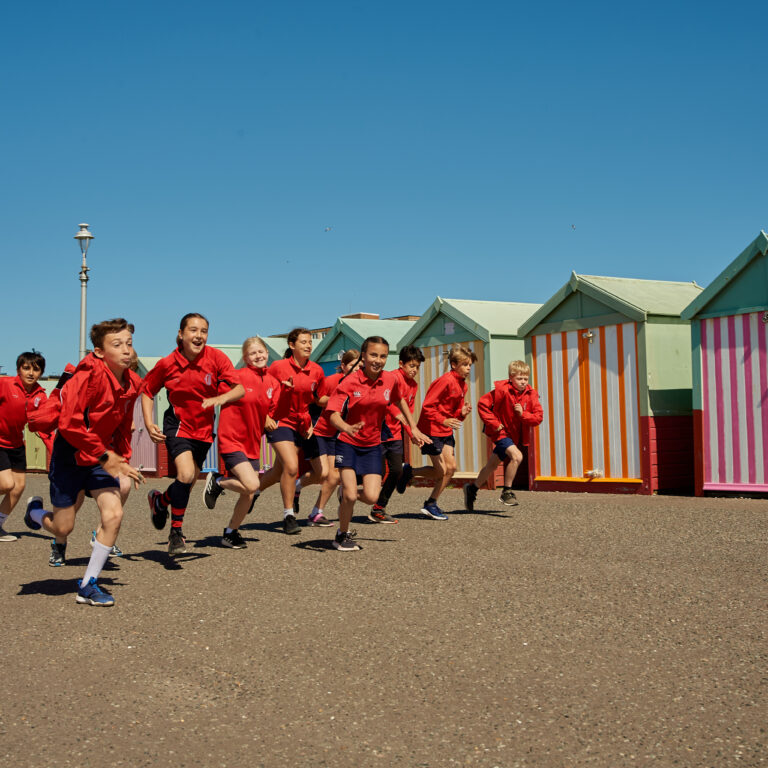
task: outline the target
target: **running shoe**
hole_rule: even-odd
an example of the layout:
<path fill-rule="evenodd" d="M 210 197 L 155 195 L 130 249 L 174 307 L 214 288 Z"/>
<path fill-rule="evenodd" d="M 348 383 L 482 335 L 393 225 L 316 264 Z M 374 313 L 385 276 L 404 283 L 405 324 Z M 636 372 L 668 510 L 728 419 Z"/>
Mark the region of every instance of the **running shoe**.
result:
<path fill-rule="evenodd" d="M 224 491 L 218 484 L 218 479 L 223 476 L 219 473 L 213 471 L 208 473 L 204 489 L 203 497 L 205 505 L 209 510 L 213 510 L 215 507 L 217 499 Z"/>
<path fill-rule="evenodd" d="M 396 489 L 399 494 L 403 494 L 410 482 L 413 476 L 413 471 L 412 466 L 408 463 L 404 463 L 401 475 L 398 479 L 396 486 Z"/>
<path fill-rule="evenodd" d="M 321 513 L 318 513 L 313 516 L 311 514 L 308 519 L 308 523 L 310 526 L 323 527 L 329 527 L 334 524 L 329 520 Z"/>
<path fill-rule="evenodd" d="M 51 540 L 51 553 L 49 557 L 49 567 L 59 567 L 65 565 L 66 543 L 62 544 L 58 544 L 55 540 Z"/>
<path fill-rule="evenodd" d="M 499 501 L 505 505 L 510 506 L 517 506 L 519 503 L 514 492 L 513 492 L 511 488 L 504 488 L 500 496 Z"/>
<path fill-rule="evenodd" d="M 384 508 L 374 505 L 371 509 L 368 515 L 368 519 L 375 523 L 392 524 L 398 524 L 399 521 L 387 513 Z"/>
<path fill-rule="evenodd" d="M 87 604 L 99 607 L 106 607 L 114 605 L 114 598 L 99 588 L 95 578 L 91 577 L 87 584 L 83 585 L 80 579 L 77 580 L 78 591 L 76 597 L 76 602 L 82 604 Z"/>
<path fill-rule="evenodd" d="M 464 499 L 465 505 L 465 509 L 470 512 L 474 511 L 474 505 L 478 492 L 477 486 L 473 483 L 466 483 L 463 488 Z"/>
<path fill-rule="evenodd" d="M 440 509 L 436 502 L 432 501 L 428 501 L 424 503 L 424 507 L 420 510 L 423 515 L 435 520 L 448 520 L 448 516 Z"/>
<path fill-rule="evenodd" d="M 43 501 L 41 496 L 32 496 L 27 501 L 24 521 L 27 527 L 33 530 L 40 530 L 41 525 L 33 520 L 30 513 L 33 509 L 43 509 Z"/>
<path fill-rule="evenodd" d="M 109 557 L 123 557 L 123 552 L 116 546 L 118 545 L 113 545 L 109 553 Z M 96 540 L 96 531 L 94 530 L 91 538 L 90 545 L 92 549 Z"/>
<path fill-rule="evenodd" d="M 341 551 L 355 551 L 361 549 L 354 539 L 357 531 L 351 530 L 346 532 L 337 531 L 333 544 L 334 548 Z"/>
<path fill-rule="evenodd" d="M 166 526 L 168 515 L 168 507 L 160 505 L 160 500 L 162 493 L 156 490 L 151 490 L 148 494 L 148 502 L 151 514 L 151 520 L 154 527 L 158 530 L 162 530 Z"/>
<path fill-rule="evenodd" d="M 300 529 L 296 516 L 291 514 L 289 514 L 284 517 L 283 521 L 283 525 L 284 533 L 290 535 L 300 534 Z"/>
<path fill-rule="evenodd" d="M 19 537 L 14 534 L 7 532 L 0 524 L 0 542 L 10 542 L 18 540 Z"/>
<path fill-rule="evenodd" d="M 185 539 L 181 528 L 171 528 L 168 541 L 168 555 L 179 555 L 187 552 Z"/>
<path fill-rule="evenodd" d="M 300 510 L 300 494 L 295 492 L 293 503 L 293 509 L 294 515 L 298 517 Z"/>
<path fill-rule="evenodd" d="M 243 549 L 247 547 L 247 544 L 237 529 L 233 530 L 229 533 L 227 533 L 225 528 L 222 538 L 221 543 L 223 547 L 235 549 Z"/>

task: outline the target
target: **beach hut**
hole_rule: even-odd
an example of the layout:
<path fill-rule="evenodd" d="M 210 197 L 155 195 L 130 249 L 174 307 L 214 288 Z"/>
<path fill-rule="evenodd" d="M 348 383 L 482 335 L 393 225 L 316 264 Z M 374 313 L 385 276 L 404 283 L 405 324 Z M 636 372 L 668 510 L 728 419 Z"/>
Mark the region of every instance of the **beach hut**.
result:
<path fill-rule="evenodd" d="M 524 341 L 519 332 L 520 325 L 538 308 L 540 304 L 437 298 L 400 341 L 399 348 L 410 344 L 420 347 L 426 359 L 420 370 L 418 400 L 416 414 L 417 419 L 421 402 L 430 384 L 447 370 L 446 354 L 452 344 L 461 343 L 474 350 L 478 360 L 472 369 L 468 383 L 468 394 L 473 407 L 484 393 L 491 389 L 494 380 L 507 378 L 507 366 L 512 359 L 524 359 Z M 489 442 L 482 432 L 482 423 L 474 407 L 457 434 L 456 453 L 458 469 L 455 479 L 467 479 L 475 476 L 485 463 L 489 454 Z M 412 448 L 411 461 L 414 466 L 427 466 L 420 453 Z"/>
<path fill-rule="evenodd" d="M 763 231 L 682 313 L 682 317 L 692 323 L 695 490 L 700 495 L 707 491 L 725 491 L 766 493 L 768 488 L 768 237 Z"/>
<path fill-rule="evenodd" d="M 531 469 L 533 489 L 645 493 L 693 488 L 690 340 L 690 325 L 679 314 L 703 289 L 694 283 L 670 282 L 573 274 L 568 282 L 521 326 L 535 386 L 541 397 L 545 420 L 535 432 L 535 461 Z"/>
<path fill-rule="evenodd" d="M 360 349 L 363 342 L 368 336 L 380 336 L 386 339 L 390 345 L 386 371 L 398 368 L 398 354 L 400 347 L 400 340 L 414 325 L 414 321 L 393 319 L 349 318 L 339 317 L 326 336 L 314 347 L 311 359 L 319 364 L 327 375 L 335 373 L 343 352 L 349 349 Z"/>

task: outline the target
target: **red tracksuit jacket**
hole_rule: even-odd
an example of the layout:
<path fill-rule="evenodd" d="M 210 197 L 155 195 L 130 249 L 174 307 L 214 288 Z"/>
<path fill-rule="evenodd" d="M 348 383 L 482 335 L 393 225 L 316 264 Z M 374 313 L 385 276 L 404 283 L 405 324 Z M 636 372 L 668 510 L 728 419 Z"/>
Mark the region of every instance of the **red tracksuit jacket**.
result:
<path fill-rule="evenodd" d="M 508 379 L 494 382 L 494 389 L 481 397 L 477 405 L 478 412 L 485 426 L 484 430 L 488 437 L 495 442 L 505 437 L 509 438 L 517 445 L 529 445 L 530 428 L 540 425 L 543 419 L 543 410 L 536 390 L 528 386 L 520 393 Z M 513 408 L 519 403 L 523 409 L 523 415 L 517 414 Z"/>

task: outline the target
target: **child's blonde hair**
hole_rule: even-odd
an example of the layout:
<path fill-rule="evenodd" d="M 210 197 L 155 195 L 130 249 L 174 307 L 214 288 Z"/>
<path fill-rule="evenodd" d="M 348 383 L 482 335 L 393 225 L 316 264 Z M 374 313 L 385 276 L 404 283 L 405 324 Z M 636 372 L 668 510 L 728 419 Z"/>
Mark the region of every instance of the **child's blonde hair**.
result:
<path fill-rule="evenodd" d="M 477 354 L 468 347 L 455 343 L 449 349 L 445 354 L 450 365 L 451 364 L 457 364 L 467 359 L 474 363 L 477 361 Z"/>
<path fill-rule="evenodd" d="M 530 366 L 522 360 L 514 360 L 509 363 L 508 372 L 509 378 L 518 375 L 530 375 Z"/>
<path fill-rule="evenodd" d="M 266 344 L 264 340 L 259 336 L 253 336 L 248 338 L 243 342 L 241 351 L 242 357 L 243 362 L 245 362 L 245 358 L 247 351 L 251 344 L 256 343 L 260 344 L 265 350 L 269 355 L 269 349 Z"/>

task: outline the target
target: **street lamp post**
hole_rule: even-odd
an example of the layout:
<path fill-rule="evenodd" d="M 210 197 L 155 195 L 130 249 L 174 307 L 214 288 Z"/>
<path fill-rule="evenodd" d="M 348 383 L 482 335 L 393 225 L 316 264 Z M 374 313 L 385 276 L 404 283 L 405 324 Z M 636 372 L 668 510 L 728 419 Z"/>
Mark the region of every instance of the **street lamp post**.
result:
<path fill-rule="evenodd" d="M 79 232 L 73 237 L 79 241 L 82 257 L 82 263 L 79 277 L 81 285 L 80 330 L 79 359 L 83 359 L 87 353 L 86 336 L 86 312 L 88 272 L 89 270 L 86 263 L 86 254 L 93 236 L 88 229 L 89 224 L 81 223 Z"/>

